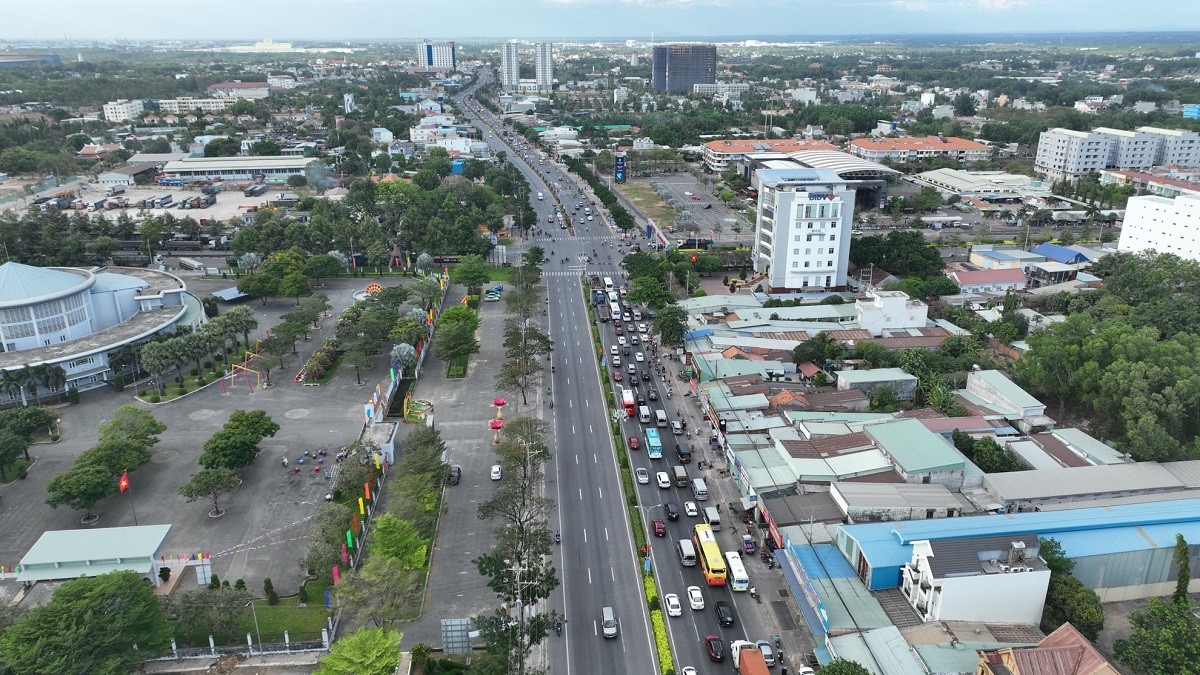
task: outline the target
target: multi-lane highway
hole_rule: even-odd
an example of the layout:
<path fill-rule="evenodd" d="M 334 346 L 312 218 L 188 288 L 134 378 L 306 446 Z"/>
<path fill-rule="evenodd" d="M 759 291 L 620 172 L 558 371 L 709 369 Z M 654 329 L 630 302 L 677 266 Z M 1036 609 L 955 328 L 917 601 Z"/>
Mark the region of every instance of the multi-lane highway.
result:
<path fill-rule="evenodd" d="M 579 260 L 594 248 L 606 247 L 608 229 L 597 226 L 572 237 L 568 231 L 556 229 L 538 241 L 551 260 L 544 266 L 547 300 L 546 324 L 553 343 L 554 373 L 550 376 L 552 460 L 547 468 L 547 490 L 559 503 L 559 515 L 550 525 L 561 532 L 562 544 L 555 549 L 563 584 L 549 602 L 567 617 L 563 636 L 549 638 L 546 655 L 555 672 L 593 674 L 601 663 L 605 672 L 639 675 L 652 671 L 654 658 L 648 617 L 642 597 L 638 562 L 626 524 L 628 520 L 593 348 L 581 278 L 584 270 Z M 485 110 L 462 105 L 464 115 L 480 127 L 493 152 L 504 150 L 537 192 L 542 191 L 545 199 L 533 202 L 542 227 L 554 213 L 554 198 L 546 178 L 520 157 L 526 152 L 496 136 L 504 130 Z M 618 639 L 604 639 L 600 630 L 600 613 L 604 606 L 613 607 L 621 624 Z M 617 271 L 615 258 L 607 261 L 611 274 Z"/>
<path fill-rule="evenodd" d="M 604 352 L 600 362 L 592 347 L 591 327 L 595 320 L 581 279 L 593 275 L 611 278 L 622 285 L 620 258 L 632 242 L 612 228 L 602 205 L 562 167 L 518 136 L 505 137 L 505 128 L 486 110 L 475 104 L 461 106 L 466 117 L 480 127 L 493 152 L 503 150 L 531 183 L 541 233 L 534 240 L 546 250 L 547 326 L 555 346 L 550 388 L 553 460 L 548 469 L 548 490 L 559 500 L 559 520 L 551 526 L 561 530 L 563 542 L 557 551 L 563 584 L 551 602 L 568 617 L 563 637 L 549 639 L 547 656 L 557 672 L 592 673 L 603 663 L 605 673 L 651 673 L 652 641 L 641 582 L 640 563 L 628 532 L 628 521 L 598 368 L 622 371 L 622 382 L 613 386 L 618 403 L 624 386 L 631 386 L 628 361 L 635 362 L 635 392 L 647 398 L 646 404 L 675 420 L 681 393 L 655 371 L 651 335 L 636 331 L 636 321 L 626 325 L 625 345 L 619 345 L 611 323 L 600 326 Z M 661 595 L 677 593 L 683 605 L 682 616 L 666 618 L 678 672 L 690 664 L 702 673 L 719 673 L 731 666 L 708 662 L 704 641 L 705 635 L 718 634 L 726 644 L 735 639 L 769 639 L 749 594 L 706 585 L 699 567 L 682 567 L 673 543 L 691 537 L 693 527 L 704 520 L 681 513 L 676 521 L 666 517 L 663 503 L 694 501 L 690 488 L 657 486 L 653 476 L 676 465 L 676 442 L 690 442 L 695 454 L 687 469 L 691 476 L 706 477 L 697 460 L 706 458 L 708 430 L 694 430 L 696 438 L 675 437 L 669 426 L 661 429 L 664 459 L 649 461 L 644 450 L 630 452 L 632 467 L 647 469 L 651 483 L 638 485 L 639 505 L 647 530 L 655 518 L 665 521 L 666 537 L 655 537 L 647 532 Z M 600 635 L 599 618 L 603 606 L 613 606 L 620 620 L 621 634 L 617 640 L 606 640 Z M 723 551 L 738 550 L 743 524 L 728 522 L 717 535 Z M 734 607 L 735 625 L 720 627 L 714 607 L 717 600 L 726 600 Z M 622 438 L 636 437 L 645 448 L 644 428 L 636 416 L 622 422 Z M 706 602 L 704 610 L 690 610 L 685 590 L 688 586 L 700 586 Z M 747 555 L 746 564 L 752 582 L 760 561 Z M 616 344 L 623 364 L 613 367 L 610 349 Z M 556 203 L 571 226 L 557 219 Z M 590 207 L 594 219 L 588 221 L 585 209 Z M 716 506 L 715 498 L 698 506 Z M 652 376 L 642 381 L 643 369 Z M 638 344 L 628 344 L 637 334 Z"/>

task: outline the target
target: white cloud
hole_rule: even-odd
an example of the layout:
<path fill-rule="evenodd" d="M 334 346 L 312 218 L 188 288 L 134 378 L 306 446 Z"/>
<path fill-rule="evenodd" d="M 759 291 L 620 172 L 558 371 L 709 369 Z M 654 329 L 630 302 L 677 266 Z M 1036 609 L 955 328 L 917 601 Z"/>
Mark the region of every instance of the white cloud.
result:
<path fill-rule="evenodd" d="M 1020 7 L 1023 7 L 1029 4 L 1029 0 L 977 0 L 978 6 L 983 9 L 994 11 L 1006 11 Z"/>
<path fill-rule="evenodd" d="M 932 8 L 931 4 L 926 0 L 892 0 L 891 7 L 904 11 L 913 12 L 929 12 Z"/>

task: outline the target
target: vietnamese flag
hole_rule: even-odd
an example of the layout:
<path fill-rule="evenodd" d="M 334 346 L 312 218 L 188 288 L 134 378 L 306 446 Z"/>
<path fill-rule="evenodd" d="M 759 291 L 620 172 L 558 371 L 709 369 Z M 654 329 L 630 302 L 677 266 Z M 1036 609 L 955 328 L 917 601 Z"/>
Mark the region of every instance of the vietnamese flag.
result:
<path fill-rule="evenodd" d="M 130 481 L 126 470 L 119 479 L 118 484 L 119 492 L 123 493 L 130 488 Z"/>

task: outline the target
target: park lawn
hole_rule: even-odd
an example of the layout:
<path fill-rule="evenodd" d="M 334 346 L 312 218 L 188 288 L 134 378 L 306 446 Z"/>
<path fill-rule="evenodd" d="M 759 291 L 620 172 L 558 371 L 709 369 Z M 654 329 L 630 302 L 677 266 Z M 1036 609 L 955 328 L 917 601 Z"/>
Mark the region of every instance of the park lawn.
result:
<path fill-rule="evenodd" d="M 311 640 L 318 640 L 322 629 L 327 627 L 326 619 L 330 615 L 324 604 L 324 586 L 315 581 L 308 584 L 309 600 L 307 607 L 299 607 L 298 596 L 294 595 L 280 598 L 279 604 L 274 606 L 269 605 L 266 599 L 255 599 L 254 604 L 258 619 L 258 627 L 264 642 L 283 642 L 283 631 L 287 631 L 292 641 Z M 240 634 L 255 634 L 253 613 L 247 613 L 240 624 Z"/>
<path fill-rule="evenodd" d="M 187 393 L 193 392 L 200 387 L 199 382 L 200 377 L 204 377 L 206 385 L 212 383 L 221 376 L 208 371 L 202 371 L 200 376 L 185 376 L 184 381 Z M 172 400 L 181 396 L 178 392 L 177 383 L 173 377 L 166 385 L 164 389 L 164 394 L 160 397 L 159 402 L 167 402 Z M 157 387 L 151 386 L 137 396 L 144 401 L 149 401 L 151 394 L 156 394 L 158 391 Z"/>
<path fill-rule="evenodd" d="M 492 282 L 501 282 L 510 281 L 513 276 L 515 268 L 513 267 L 489 267 L 489 280 Z"/>
<path fill-rule="evenodd" d="M 614 186 L 644 214 L 660 226 L 666 228 L 673 225 L 677 215 L 675 210 L 664 201 L 660 197 L 648 183 L 630 183 L 618 184 Z"/>

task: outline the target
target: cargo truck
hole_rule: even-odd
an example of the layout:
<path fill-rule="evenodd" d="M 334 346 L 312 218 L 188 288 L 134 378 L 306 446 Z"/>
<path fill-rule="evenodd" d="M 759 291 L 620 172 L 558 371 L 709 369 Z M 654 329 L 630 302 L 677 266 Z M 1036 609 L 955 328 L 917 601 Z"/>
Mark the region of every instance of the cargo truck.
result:
<path fill-rule="evenodd" d="M 733 641 L 730 646 L 730 650 L 736 668 L 739 675 L 769 675 L 769 671 L 762 653 L 756 644 L 748 641 Z"/>
<path fill-rule="evenodd" d="M 112 197 L 121 194 L 125 193 L 125 186 L 115 185 L 113 186 L 109 186 L 106 191 L 106 196 Z"/>

